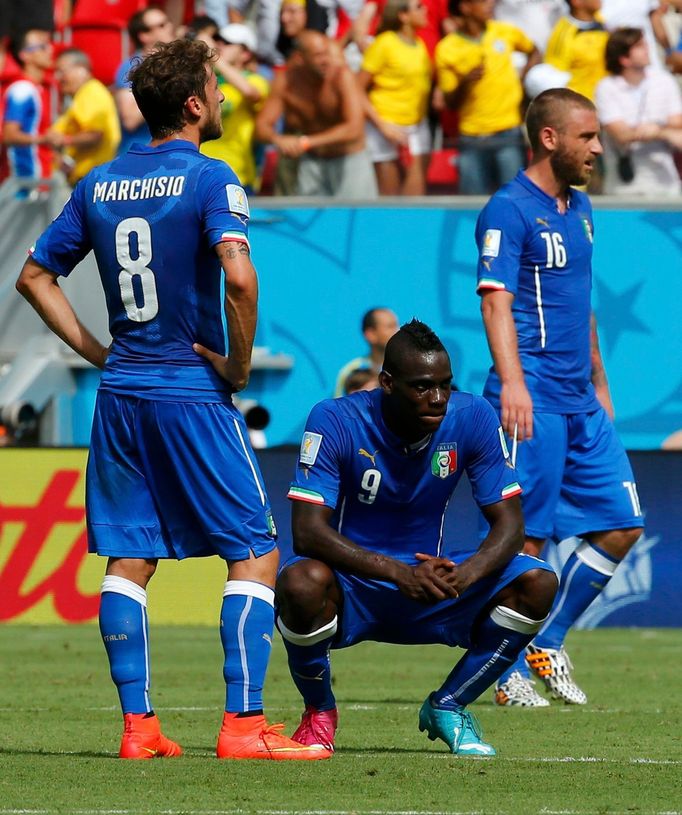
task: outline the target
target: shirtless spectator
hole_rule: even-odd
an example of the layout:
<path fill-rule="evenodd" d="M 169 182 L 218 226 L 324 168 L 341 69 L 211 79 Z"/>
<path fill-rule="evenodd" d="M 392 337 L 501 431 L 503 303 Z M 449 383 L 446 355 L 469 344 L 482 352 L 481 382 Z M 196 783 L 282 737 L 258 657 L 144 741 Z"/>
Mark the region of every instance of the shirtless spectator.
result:
<path fill-rule="evenodd" d="M 308 21 L 308 2 L 304 0 L 282 0 L 280 11 L 280 29 L 276 44 L 277 54 L 275 55 L 274 70 L 283 70 L 286 62 L 293 52 L 296 39 L 305 29 L 320 30 L 315 24 Z M 276 166 L 273 192 L 275 196 L 291 196 L 296 194 L 298 174 L 299 159 L 279 154 Z"/>
<path fill-rule="evenodd" d="M 326 36 L 306 29 L 297 39 L 296 48 L 285 69 L 275 75 L 270 94 L 256 121 L 256 138 L 261 142 L 272 143 L 283 156 L 300 158 L 297 193 L 306 196 L 330 196 L 358 199 L 374 198 L 378 194 L 372 164 L 365 149 L 363 100 L 354 78 Z M 277 133 L 277 124 L 284 117 L 285 133 Z"/>

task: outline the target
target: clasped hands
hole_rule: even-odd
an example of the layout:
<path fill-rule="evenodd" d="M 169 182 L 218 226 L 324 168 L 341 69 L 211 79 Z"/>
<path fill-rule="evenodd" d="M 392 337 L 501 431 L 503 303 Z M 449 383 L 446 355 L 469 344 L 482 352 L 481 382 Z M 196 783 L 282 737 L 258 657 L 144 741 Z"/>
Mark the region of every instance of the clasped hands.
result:
<path fill-rule="evenodd" d="M 404 574 L 398 582 L 398 586 L 402 593 L 414 600 L 427 604 L 432 604 L 449 599 L 457 599 L 470 583 L 465 573 L 455 562 L 447 558 L 439 557 L 417 552 L 415 556 L 419 563 L 414 566 L 406 565 Z"/>

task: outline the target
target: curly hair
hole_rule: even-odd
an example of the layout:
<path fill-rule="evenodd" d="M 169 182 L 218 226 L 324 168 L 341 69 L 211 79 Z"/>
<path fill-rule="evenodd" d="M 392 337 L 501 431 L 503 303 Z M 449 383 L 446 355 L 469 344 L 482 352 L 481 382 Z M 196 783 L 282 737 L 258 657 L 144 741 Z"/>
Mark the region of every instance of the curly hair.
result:
<path fill-rule="evenodd" d="M 135 62 L 128 75 L 133 95 L 153 138 L 166 138 L 183 129 L 186 122 L 184 105 L 189 97 L 194 96 L 206 102 L 207 67 L 215 58 L 215 52 L 201 41 L 184 39 L 165 44 L 158 43 L 151 55 Z"/>

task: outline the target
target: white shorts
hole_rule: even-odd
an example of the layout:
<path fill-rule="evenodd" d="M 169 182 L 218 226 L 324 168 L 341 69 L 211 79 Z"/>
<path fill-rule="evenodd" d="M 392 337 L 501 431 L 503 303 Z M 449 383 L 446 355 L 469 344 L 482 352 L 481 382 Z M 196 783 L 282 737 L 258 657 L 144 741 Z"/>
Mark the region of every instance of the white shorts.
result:
<path fill-rule="evenodd" d="M 371 122 L 366 122 L 366 146 L 373 163 L 395 160 L 399 157 L 399 146 L 385 138 Z M 408 136 L 407 146 L 412 156 L 425 155 L 431 152 L 431 137 L 427 118 L 415 125 L 405 126 L 399 126 Z"/>

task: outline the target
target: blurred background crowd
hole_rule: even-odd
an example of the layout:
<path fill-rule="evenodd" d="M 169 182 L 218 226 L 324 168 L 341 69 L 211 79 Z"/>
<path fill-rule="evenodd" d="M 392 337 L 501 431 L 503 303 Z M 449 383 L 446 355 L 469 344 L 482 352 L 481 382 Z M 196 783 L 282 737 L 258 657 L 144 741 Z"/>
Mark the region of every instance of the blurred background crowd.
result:
<path fill-rule="evenodd" d="M 169 0 L 156 4 L 131 0 L 0 0 L 0 113 L 2 124 L 1 178 L 43 180 L 61 172 L 72 185 L 95 166 L 149 138 L 126 79 L 130 66 L 160 43 L 179 37 L 201 38 L 217 51 L 215 66 L 224 96 L 222 138 L 201 147 L 206 154 L 229 162 L 249 192 L 264 195 L 334 196 L 362 200 L 382 195 L 489 194 L 523 167 L 528 154 L 522 126 L 525 105 L 534 95 L 549 87 L 568 86 L 595 101 L 603 129 L 605 153 L 590 193 L 667 198 L 681 194 L 678 153 L 682 146 L 682 0 L 325 0 Z M 40 185 L 17 192 L 18 196 L 40 195 Z"/>

